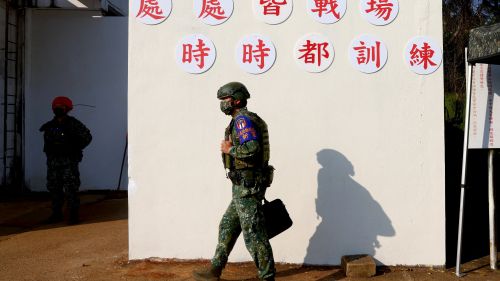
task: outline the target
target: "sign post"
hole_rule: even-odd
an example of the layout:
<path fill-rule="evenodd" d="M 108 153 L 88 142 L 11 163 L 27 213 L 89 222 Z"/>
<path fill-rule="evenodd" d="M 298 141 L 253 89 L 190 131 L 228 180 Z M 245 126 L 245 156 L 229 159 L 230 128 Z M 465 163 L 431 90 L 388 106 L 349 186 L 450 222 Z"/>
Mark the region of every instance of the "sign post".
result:
<path fill-rule="evenodd" d="M 489 208 L 489 223 L 490 229 L 489 227 L 490 233 L 490 268 L 496 270 L 497 268 L 497 251 L 496 240 L 495 211 L 494 191 L 493 180 L 493 173 L 494 169 L 493 164 L 493 160 L 494 150 L 490 148 L 488 156 L 488 167 L 489 171 L 488 176 L 488 186 Z"/>
<path fill-rule="evenodd" d="M 497 257 L 495 215 L 494 187 L 493 180 L 494 169 L 493 165 L 494 149 L 500 148 L 500 129 L 497 123 L 500 123 L 496 114 L 500 109 L 500 67 L 495 65 L 482 64 L 467 65 L 467 94 L 466 115 L 464 135 L 464 145 L 462 169 L 460 211 L 457 253 L 456 275 L 460 277 L 460 259 L 462 239 L 463 220 L 465 189 L 465 184 L 467 153 L 468 149 L 488 149 L 488 191 L 489 213 L 490 255 L 490 267 L 497 270 Z"/>
<path fill-rule="evenodd" d="M 463 218 L 464 208 L 466 171 L 467 165 L 468 140 L 470 108 L 471 85 L 472 75 L 472 67 L 467 61 L 467 48 L 465 51 L 466 73 L 466 111 L 464 133 L 463 156 L 462 166 L 461 183 L 460 210 L 459 217 L 458 240 L 457 244 L 456 267 L 456 274 L 459 278 L 461 275 L 460 271 L 461 259 L 462 233 L 463 231 Z"/>

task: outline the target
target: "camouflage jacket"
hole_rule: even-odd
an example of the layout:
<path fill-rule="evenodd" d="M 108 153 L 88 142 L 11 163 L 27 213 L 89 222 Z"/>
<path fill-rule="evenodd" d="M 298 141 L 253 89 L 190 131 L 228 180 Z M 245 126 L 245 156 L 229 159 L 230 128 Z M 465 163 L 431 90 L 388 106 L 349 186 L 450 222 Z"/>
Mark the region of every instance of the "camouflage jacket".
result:
<path fill-rule="evenodd" d="M 63 158 L 68 158 L 77 161 L 82 161 L 82 150 L 92 141 L 92 136 L 89 129 L 81 122 L 75 118 L 67 115 L 61 122 L 55 118 L 41 126 L 40 131 L 44 133 L 44 151 L 48 158 L 54 157 Z"/>
<path fill-rule="evenodd" d="M 268 133 L 267 124 L 258 115 L 244 108 L 239 110 L 237 114 L 232 119 L 225 132 L 225 139 L 230 139 L 234 146 L 229 150 L 229 155 L 225 154 L 224 159 L 224 164 L 225 168 L 232 169 L 259 168 L 267 166 L 270 156 L 269 134 Z"/>

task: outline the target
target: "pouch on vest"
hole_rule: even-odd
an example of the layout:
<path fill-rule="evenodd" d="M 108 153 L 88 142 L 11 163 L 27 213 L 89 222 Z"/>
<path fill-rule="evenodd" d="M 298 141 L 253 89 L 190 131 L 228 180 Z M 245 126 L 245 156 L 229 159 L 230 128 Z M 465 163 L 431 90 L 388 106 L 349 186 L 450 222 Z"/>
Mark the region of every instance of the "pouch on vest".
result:
<path fill-rule="evenodd" d="M 270 187 L 273 181 L 274 176 L 274 172 L 275 168 L 271 165 L 269 165 L 264 168 L 263 169 L 262 184 L 264 188 Z"/>

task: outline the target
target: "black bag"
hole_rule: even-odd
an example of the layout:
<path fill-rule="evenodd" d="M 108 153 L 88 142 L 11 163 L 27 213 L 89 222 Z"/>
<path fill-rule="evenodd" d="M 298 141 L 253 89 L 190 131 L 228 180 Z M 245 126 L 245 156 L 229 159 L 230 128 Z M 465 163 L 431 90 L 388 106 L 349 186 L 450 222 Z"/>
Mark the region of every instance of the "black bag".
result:
<path fill-rule="evenodd" d="M 293 223 L 283 203 L 280 199 L 276 199 L 270 202 L 264 199 L 265 203 L 263 205 L 263 210 L 265 221 L 265 226 L 267 231 L 268 239 L 270 239 L 286 230 L 291 227 Z"/>

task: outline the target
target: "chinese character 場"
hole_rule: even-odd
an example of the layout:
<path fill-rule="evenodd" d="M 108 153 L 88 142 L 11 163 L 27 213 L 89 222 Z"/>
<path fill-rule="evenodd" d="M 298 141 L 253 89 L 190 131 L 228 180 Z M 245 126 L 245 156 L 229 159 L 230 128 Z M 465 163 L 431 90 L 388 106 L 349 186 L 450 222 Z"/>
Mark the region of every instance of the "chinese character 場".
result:
<path fill-rule="evenodd" d="M 365 12 L 370 13 L 374 11 L 376 11 L 376 16 L 379 18 L 383 17 L 383 19 L 387 21 L 390 17 L 392 10 L 393 4 L 388 2 L 390 0 L 371 0 L 366 4 L 371 5 L 369 9 L 365 10 Z"/>

